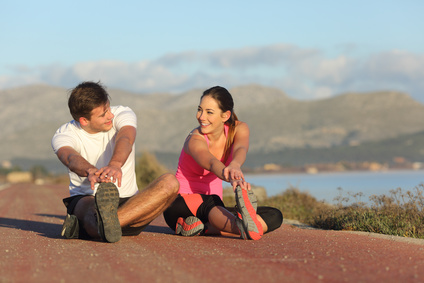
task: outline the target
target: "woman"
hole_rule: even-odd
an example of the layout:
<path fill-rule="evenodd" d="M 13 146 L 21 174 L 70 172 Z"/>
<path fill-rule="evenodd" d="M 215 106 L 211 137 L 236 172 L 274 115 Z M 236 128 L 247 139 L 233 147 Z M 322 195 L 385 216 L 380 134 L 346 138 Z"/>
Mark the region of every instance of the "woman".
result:
<path fill-rule="evenodd" d="M 229 233 L 239 235 L 244 239 L 259 240 L 264 233 L 280 228 L 283 218 L 281 212 L 275 208 L 265 207 L 257 207 L 256 198 L 251 190 L 251 186 L 245 180 L 241 167 L 245 160 L 249 145 L 249 129 L 246 123 L 239 121 L 233 110 L 234 104 L 230 93 L 224 87 L 216 86 L 205 91 L 201 98 L 196 117 L 199 123 L 199 127 L 195 128 L 187 137 L 181 152 L 176 176 L 180 184 L 179 195 L 173 203 L 164 213 L 165 220 L 171 229 L 175 229 L 177 234 L 187 236 Z M 235 191 L 237 205 L 235 213 L 225 208 L 222 199 L 222 180 L 229 182 Z"/>

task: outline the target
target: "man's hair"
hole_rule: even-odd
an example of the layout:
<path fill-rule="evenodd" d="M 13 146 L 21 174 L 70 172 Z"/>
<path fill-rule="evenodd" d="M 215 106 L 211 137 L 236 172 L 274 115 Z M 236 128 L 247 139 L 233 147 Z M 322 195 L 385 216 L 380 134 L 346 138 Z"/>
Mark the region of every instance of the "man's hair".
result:
<path fill-rule="evenodd" d="M 100 83 L 90 82 L 83 82 L 70 91 L 70 95 L 68 101 L 68 106 L 71 114 L 75 121 L 79 121 L 80 118 L 83 117 L 90 121 L 91 117 L 91 111 L 95 108 L 107 104 L 110 98 L 104 87 Z"/>

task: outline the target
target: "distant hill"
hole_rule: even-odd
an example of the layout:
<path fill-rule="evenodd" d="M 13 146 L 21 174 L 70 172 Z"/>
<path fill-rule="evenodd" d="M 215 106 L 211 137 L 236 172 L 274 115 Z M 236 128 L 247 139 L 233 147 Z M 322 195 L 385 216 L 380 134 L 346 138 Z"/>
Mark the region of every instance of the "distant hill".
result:
<path fill-rule="evenodd" d="M 424 131 L 420 133 L 405 135 L 380 141 L 369 141 L 357 146 L 342 145 L 323 148 L 289 148 L 271 152 L 257 151 L 259 152 L 251 152 L 248 156 L 245 166 L 252 168 L 260 167 L 268 163 L 273 163 L 289 167 L 291 166 L 295 167 L 307 164 L 328 163 L 334 163 L 346 161 L 359 163 L 364 162 L 375 162 L 384 163 L 392 166 L 396 166 L 395 161 L 398 157 L 411 163 L 416 162 L 424 162 Z"/>
<path fill-rule="evenodd" d="M 256 85 L 247 85 L 231 89 L 236 105 L 235 110 L 239 118 L 249 124 L 251 133 L 250 158 L 257 155 L 275 157 L 277 153 L 292 150 L 340 147 L 361 149 L 362 145 L 422 132 L 424 131 L 424 105 L 414 100 L 407 94 L 395 92 L 351 93 L 342 94 L 328 99 L 303 101 L 290 98 L 282 90 Z M 0 91 L 0 104 L 2 108 L 0 115 L 0 160 L 29 159 L 50 161 L 55 158 L 50 145 L 51 138 L 58 127 L 71 119 L 67 106 L 67 89 L 43 85 L 33 85 Z M 109 88 L 112 105 L 129 105 L 138 115 L 138 133 L 136 147 L 138 152 L 146 150 L 159 153 L 170 153 L 177 156 L 188 132 L 197 125 L 195 115 L 200 96 L 203 90 L 197 89 L 176 95 L 170 94 L 138 94 Z"/>

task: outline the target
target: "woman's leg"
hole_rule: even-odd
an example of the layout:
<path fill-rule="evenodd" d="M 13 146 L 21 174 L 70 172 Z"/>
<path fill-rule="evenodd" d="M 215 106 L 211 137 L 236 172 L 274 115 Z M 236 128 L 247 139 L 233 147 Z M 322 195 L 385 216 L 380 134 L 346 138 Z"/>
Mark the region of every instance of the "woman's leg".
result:
<path fill-rule="evenodd" d="M 273 231 L 281 226 L 283 221 L 283 215 L 280 210 L 277 209 L 277 208 L 261 206 L 257 208 L 257 212 L 258 218 L 260 217 L 267 227 L 267 231 L 264 230 L 264 233 Z"/>
<path fill-rule="evenodd" d="M 209 223 L 213 226 L 209 228 L 207 234 L 219 234 L 220 231 L 229 233 L 231 234 L 240 235 L 240 232 L 235 222 L 236 217 L 234 213 L 221 206 L 217 206 L 210 210 L 209 217 Z M 262 226 L 264 234 L 268 231 L 267 223 L 263 220 L 261 216 L 257 214 L 257 218 Z"/>
<path fill-rule="evenodd" d="M 165 220 L 167 224 L 171 229 L 175 231 L 177 222 L 180 217 L 184 218 L 184 219 L 190 216 L 196 216 L 191 211 L 188 206 L 187 207 L 186 200 L 180 195 L 178 195 L 174 202 L 165 210 L 163 214 Z"/>
<path fill-rule="evenodd" d="M 236 235 L 240 235 L 240 232 L 236 224 L 235 219 L 236 219 L 234 215 L 222 206 L 214 206 L 210 211 L 208 217 L 209 225 L 206 234 L 212 235 L 221 234 L 221 232 L 225 232 Z"/>

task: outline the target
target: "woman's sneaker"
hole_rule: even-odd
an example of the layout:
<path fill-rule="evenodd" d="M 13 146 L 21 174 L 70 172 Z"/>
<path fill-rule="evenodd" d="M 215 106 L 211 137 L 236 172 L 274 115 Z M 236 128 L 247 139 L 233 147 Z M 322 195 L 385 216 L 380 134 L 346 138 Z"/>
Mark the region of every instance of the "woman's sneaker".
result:
<path fill-rule="evenodd" d="M 259 240 L 263 234 L 263 229 L 261 223 L 257 219 L 256 215 L 257 205 L 257 201 L 256 197 L 253 192 L 241 189 L 239 185 L 235 191 L 235 196 L 237 205 L 236 206 L 237 215 L 236 216 L 236 223 L 240 231 L 241 237 L 244 239 Z"/>
<path fill-rule="evenodd" d="M 95 197 L 95 206 L 97 214 L 98 230 L 100 235 L 103 240 L 111 243 L 116 242 L 120 240 L 122 235 L 122 229 L 121 229 L 117 213 L 118 208 L 119 204 L 119 191 L 113 183 L 101 183 L 98 187 Z"/>
<path fill-rule="evenodd" d="M 186 218 L 179 217 L 177 221 L 175 233 L 178 235 L 187 236 L 194 236 L 198 235 L 202 233 L 204 229 L 204 225 L 201 221 L 201 220 L 194 216 L 190 216 Z"/>

